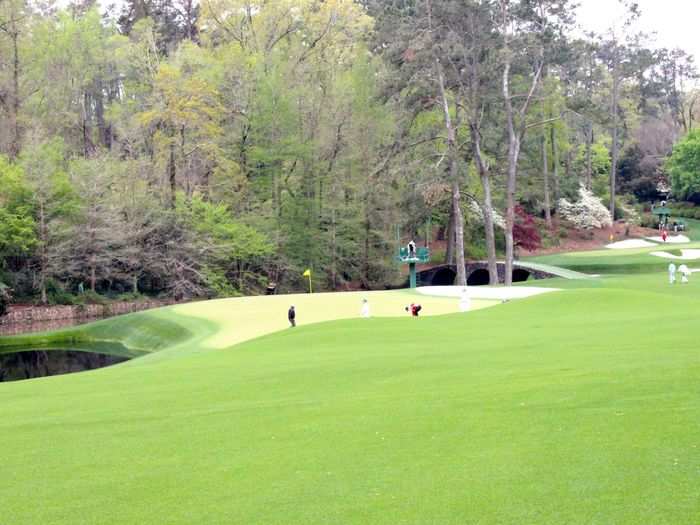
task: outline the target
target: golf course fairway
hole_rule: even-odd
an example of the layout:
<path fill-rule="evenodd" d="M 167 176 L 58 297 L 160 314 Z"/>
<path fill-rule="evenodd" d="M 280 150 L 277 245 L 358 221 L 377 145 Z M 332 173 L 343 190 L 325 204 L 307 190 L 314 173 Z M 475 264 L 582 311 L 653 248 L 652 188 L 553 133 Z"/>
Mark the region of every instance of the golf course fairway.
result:
<path fill-rule="evenodd" d="M 700 279 L 693 277 L 690 284 L 670 286 L 664 272 L 621 274 L 617 259 L 614 278 L 542 281 L 542 285 L 563 290 L 458 315 L 455 298 L 419 297 L 427 314 L 447 314 L 410 319 L 401 309 L 417 297 L 406 291 L 240 299 L 195 303 L 112 319 L 55 334 L 9 339 L 3 341 L 112 340 L 150 354 L 97 371 L 0 384 L 0 434 L 2 438 L 1 524 L 431 524 L 510 523 L 691 524 L 700 522 L 700 351 L 697 334 L 700 316 Z M 286 307 L 297 306 L 299 327 L 286 330 Z M 369 297 L 373 319 L 358 319 L 361 297 Z"/>

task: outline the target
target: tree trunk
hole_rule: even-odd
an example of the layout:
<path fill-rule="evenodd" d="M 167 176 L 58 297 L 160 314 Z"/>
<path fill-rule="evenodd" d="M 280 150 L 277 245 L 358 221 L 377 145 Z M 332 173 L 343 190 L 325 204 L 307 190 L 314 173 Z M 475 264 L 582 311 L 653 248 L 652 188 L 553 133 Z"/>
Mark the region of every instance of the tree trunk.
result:
<path fill-rule="evenodd" d="M 19 84 L 20 65 L 18 43 L 19 33 L 16 27 L 16 22 L 13 18 L 11 34 L 13 50 L 12 93 L 10 108 L 10 127 L 12 135 L 9 151 L 10 159 L 17 159 L 21 149 L 21 142 L 19 120 L 20 101 Z"/>
<path fill-rule="evenodd" d="M 464 225 L 461 207 L 461 197 L 460 184 L 457 160 L 458 156 L 456 136 L 456 132 L 450 113 L 444 77 L 440 63 L 436 59 L 436 67 L 444 117 L 444 121 L 447 133 L 447 156 L 449 164 L 449 174 L 451 183 L 452 201 L 452 207 L 454 218 L 454 249 L 456 269 L 457 273 L 455 282 L 456 286 L 466 286 L 466 272 L 464 248 Z"/>
<path fill-rule="evenodd" d="M 619 94 L 620 88 L 619 53 L 617 42 L 615 40 L 613 55 L 613 79 L 612 102 L 612 115 L 613 117 L 611 162 L 610 179 L 610 212 L 612 220 L 615 221 L 616 176 L 619 152 L 618 136 L 619 132 Z"/>
<path fill-rule="evenodd" d="M 588 123 L 586 130 L 585 158 L 586 165 L 585 178 L 584 184 L 587 190 L 591 190 L 592 186 L 592 153 L 593 131 L 592 123 Z"/>
<path fill-rule="evenodd" d="M 90 132 L 88 107 L 90 107 L 89 100 L 89 95 L 86 91 L 81 98 L 81 111 L 83 143 L 83 154 L 84 158 L 89 158 L 92 149 L 91 145 Z"/>
<path fill-rule="evenodd" d="M 496 256 L 495 237 L 495 229 L 493 215 L 492 193 L 489 169 L 484 161 L 481 149 L 481 138 L 478 121 L 477 119 L 472 119 L 470 126 L 470 133 L 473 157 L 478 171 L 484 195 L 482 209 L 484 223 L 489 275 L 489 284 L 496 285 L 499 281 Z"/>
<path fill-rule="evenodd" d="M 504 283 L 507 287 L 512 285 L 512 278 L 514 259 L 514 240 L 513 233 L 515 218 L 515 199 L 517 168 L 517 162 L 519 154 L 520 142 L 516 135 L 510 141 L 508 152 L 508 163 L 506 189 L 506 205 L 505 228 L 505 274 Z"/>
<path fill-rule="evenodd" d="M 46 282 L 46 277 L 48 262 L 48 236 L 45 213 L 43 201 L 40 201 L 39 206 L 39 230 L 41 246 L 40 257 L 40 287 L 41 303 L 46 305 L 48 301 L 47 297 Z"/>
<path fill-rule="evenodd" d="M 446 233 L 446 243 L 445 264 L 452 265 L 454 264 L 454 213 L 452 205 L 452 201 L 450 201 L 450 212 L 448 221 L 448 225 Z"/>
<path fill-rule="evenodd" d="M 456 277 L 455 284 L 459 286 L 466 286 L 466 271 L 464 247 L 464 222 L 461 207 L 461 196 L 458 163 L 458 150 L 456 129 L 459 125 L 453 125 L 447 94 L 447 90 L 441 64 L 436 55 L 435 63 L 445 127 L 447 132 L 447 155 L 452 197 L 452 207 L 454 218 L 454 249 L 456 269 Z M 430 30 L 432 35 L 432 1 L 428 0 L 427 4 Z"/>
<path fill-rule="evenodd" d="M 452 183 L 452 201 L 455 208 L 455 215 L 454 219 L 455 223 L 454 233 L 455 241 L 454 245 L 456 269 L 457 273 L 455 285 L 460 286 L 466 286 L 466 269 L 464 249 L 464 223 L 460 205 L 461 196 L 459 183 L 455 176 Z M 451 170 L 456 172 L 456 166 Z"/>
<path fill-rule="evenodd" d="M 188 201 L 191 200 L 194 190 L 195 181 L 193 180 L 193 176 L 191 166 L 188 166 L 187 159 L 185 152 L 185 127 L 181 125 L 179 132 L 180 137 L 179 146 L 179 154 L 181 165 L 181 171 L 184 175 L 185 194 Z"/>
<path fill-rule="evenodd" d="M 94 84 L 93 95 L 95 103 L 95 117 L 98 130 L 99 140 L 102 146 L 108 149 L 110 148 L 110 134 L 107 128 L 104 116 L 104 93 L 102 81 L 98 79 Z"/>
<path fill-rule="evenodd" d="M 504 63 L 502 82 L 502 91 L 506 113 L 506 129 L 508 137 L 508 157 L 506 191 L 505 244 L 506 251 L 505 270 L 505 286 L 512 286 L 512 279 L 513 265 L 515 254 L 513 231 L 515 219 L 515 198 L 518 160 L 522 141 L 527 130 L 526 119 L 527 112 L 533 97 L 539 85 L 544 66 L 544 48 L 539 49 L 539 61 L 531 81 L 529 90 L 517 112 L 518 121 L 516 129 L 516 112 L 513 106 L 510 93 L 510 78 L 512 55 L 508 38 L 506 38 L 503 51 Z M 508 34 L 510 19 L 508 0 L 499 0 L 503 19 L 504 34 Z"/>
<path fill-rule="evenodd" d="M 489 275 L 489 281 L 490 285 L 495 285 L 499 283 L 498 271 L 496 254 L 495 235 L 495 228 L 493 216 L 492 194 L 491 187 L 490 177 L 488 172 L 481 176 L 482 187 L 484 192 L 483 209 L 486 247 L 487 251 L 487 260 Z"/>
<path fill-rule="evenodd" d="M 515 196 L 517 169 L 517 162 L 520 144 L 515 129 L 513 109 L 510 97 L 509 74 L 510 76 L 510 56 L 507 55 L 503 76 L 503 95 L 505 100 L 508 140 L 506 195 L 505 232 L 505 271 L 504 282 L 505 286 L 512 286 L 512 277 L 514 254 L 514 244 L 513 231 L 515 216 Z M 509 49 L 504 52 L 509 53 Z"/>
<path fill-rule="evenodd" d="M 170 149 L 169 158 L 167 168 L 167 173 L 170 189 L 170 204 L 171 208 L 175 209 L 176 197 L 176 178 L 175 155 L 175 147 L 174 143 L 170 143 Z"/>
<path fill-rule="evenodd" d="M 371 224 L 368 212 L 365 210 L 365 229 L 364 250 L 362 268 L 362 276 L 363 284 L 368 290 L 370 281 L 369 277 L 370 261 L 369 259 L 370 253 L 370 240 Z"/>
<path fill-rule="evenodd" d="M 96 292 L 96 264 L 94 254 L 90 259 L 90 285 L 92 293 Z"/>
<path fill-rule="evenodd" d="M 553 124 L 550 128 L 550 134 L 552 153 L 553 172 L 554 192 L 554 200 L 553 207 L 556 215 L 558 211 L 558 204 L 561 197 L 560 191 L 559 168 L 560 161 L 558 144 L 556 138 L 555 126 Z"/>
<path fill-rule="evenodd" d="M 331 276 L 331 285 L 333 290 L 337 290 L 337 253 L 336 212 L 335 208 L 332 208 L 331 213 L 331 266 L 330 270 Z"/>
<path fill-rule="evenodd" d="M 544 205 L 545 225 L 548 230 L 552 230 L 551 205 L 551 201 L 549 179 L 549 164 L 547 143 L 546 128 L 543 128 L 543 135 L 541 143 L 542 163 L 542 167 L 544 183 Z"/>

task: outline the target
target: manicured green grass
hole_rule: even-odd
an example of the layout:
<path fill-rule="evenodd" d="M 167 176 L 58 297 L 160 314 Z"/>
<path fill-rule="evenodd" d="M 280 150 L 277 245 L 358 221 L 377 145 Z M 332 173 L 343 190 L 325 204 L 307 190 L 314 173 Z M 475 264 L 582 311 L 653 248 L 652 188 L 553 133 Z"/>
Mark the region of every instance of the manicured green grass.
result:
<path fill-rule="evenodd" d="M 606 249 L 584 252 L 574 252 L 524 258 L 524 262 L 529 262 L 562 267 L 579 272 L 591 274 L 640 273 L 658 272 L 666 269 L 670 261 L 660 257 L 649 255 L 655 251 L 667 251 L 671 253 L 679 253 L 680 248 L 689 249 L 700 249 L 700 243 L 694 242 L 681 245 L 661 245 L 645 248 L 626 249 L 618 250 Z M 686 261 L 686 264 L 693 265 L 696 261 Z M 700 265 L 700 260 L 696 263 Z"/>
<path fill-rule="evenodd" d="M 311 320 L 355 314 L 361 296 L 289 297 L 241 302 L 250 315 L 234 306 L 235 301 L 187 305 L 130 318 L 139 324 L 109 329 L 115 339 L 137 346 L 156 339 L 161 351 L 126 364 L 91 372 L 0 385 L 3 523 L 167 523 L 356 524 L 575 523 L 696 523 L 700 510 L 700 355 L 696 335 L 700 310 L 700 280 L 671 287 L 662 272 L 591 280 L 540 282 L 566 290 L 466 314 L 435 317 L 352 319 L 310 325 Z M 300 310 L 300 326 L 231 346 L 265 329 L 285 326 L 284 308 L 292 299 Z M 385 307 L 390 313 L 412 295 L 396 291 L 390 299 L 370 298 L 377 311 Z M 164 335 L 137 333 L 149 329 L 148 317 L 167 323 Z M 111 323 L 90 328 L 95 338 Z M 443 300 L 445 311 L 455 307 L 454 300 Z"/>

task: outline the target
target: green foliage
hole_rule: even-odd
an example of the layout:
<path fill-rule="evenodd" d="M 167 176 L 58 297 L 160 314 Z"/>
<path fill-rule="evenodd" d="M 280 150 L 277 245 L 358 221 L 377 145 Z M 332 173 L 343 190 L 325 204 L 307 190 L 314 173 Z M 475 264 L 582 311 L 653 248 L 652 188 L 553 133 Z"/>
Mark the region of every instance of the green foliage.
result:
<path fill-rule="evenodd" d="M 228 262 L 233 261 L 244 261 L 269 256 L 272 252 L 272 247 L 267 238 L 252 228 L 236 221 L 232 216 L 226 205 L 221 203 L 216 204 L 205 201 L 200 196 L 195 196 L 189 203 L 180 199 L 178 210 L 196 233 L 203 248 L 209 252 L 214 259 Z"/>
<path fill-rule="evenodd" d="M 47 300 L 46 304 L 53 305 L 76 305 L 81 303 L 79 297 L 72 293 L 64 287 L 62 283 L 53 279 L 48 279 L 45 285 L 46 286 Z"/>
<path fill-rule="evenodd" d="M 678 142 L 674 148 L 671 156 L 668 160 L 666 166 L 669 173 L 673 192 L 676 197 L 683 199 L 687 199 L 696 198 L 700 193 L 700 130 L 691 130 L 683 139 Z"/>
<path fill-rule="evenodd" d="M 632 193 L 637 198 L 642 201 L 654 201 L 660 196 L 657 187 L 660 175 L 656 164 L 649 161 L 642 150 L 638 145 L 634 145 L 624 152 L 620 161 L 618 172 L 618 183 L 621 193 Z"/>
<path fill-rule="evenodd" d="M 225 273 L 222 269 L 213 269 L 206 266 L 203 271 L 208 288 L 211 290 L 213 297 L 221 298 L 234 297 L 242 295 L 227 277 Z"/>
<path fill-rule="evenodd" d="M 492 175 L 493 206 L 502 211 L 506 194 L 499 178 L 505 172 L 504 113 L 502 96 L 503 40 L 495 2 L 433 1 L 434 33 L 424 4 L 405 8 L 385 2 L 289 0 L 252 4 L 245 0 L 216 0 L 178 5 L 128 0 L 117 17 L 102 17 L 98 5 L 77 5 L 49 10 L 13 0 L 0 5 L 0 151 L 13 160 L 2 162 L 4 183 L 0 188 L 0 262 L 14 288 L 45 295 L 46 281 L 52 278 L 72 290 L 81 282 L 103 294 L 140 293 L 188 296 L 260 290 L 269 279 L 290 292 L 306 285 L 298 275 L 313 266 L 317 289 L 335 289 L 350 284 L 377 288 L 395 280 L 399 270 L 392 259 L 396 234 L 422 236 L 427 220 L 445 226 L 450 210 L 444 115 L 436 79 L 436 64 L 443 65 L 448 113 L 456 126 L 457 170 L 462 193 L 482 201 L 484 193 L 474 161 L 470 123 L 477 126 L 482 156 Z M 546 71 L 525 120 L 533 125 L 522 143 L 516 198 L 534 214 L 544 209 L 542 144 L 548 155 L 551 210 L 556 211 L 556 197 L 573 197 L 585 172 L 585 143 L 592 132 L 593 183 L 597 194 L 606 198 L 609 190 L 611 42 L 590 42 L 570 32 L 561 17 L 569 4 L 548 0 L 542 6 L 558 40 L 546 42 Z M 639 196 L 651 190 L 651 169 L 639 159 L 664 157 L 671 128 L 679 128 L 682 96 L 669 79 L 693 73 L 683 53 L 652 53 L 640 43 L 618 43 L 624 65 L 620 131 L 627 153 L 620 166 L 622 190 Z M 517 0 L 512 44 L 520 49 L 511 66 L 514 93 L 527 93 L 532 69 L 532 43 L 539 40 L 528 2 Z M 484 230 L 468 216 L 465 237 L 469 253 L 482 258 Z M 17 45 L 18 70 L 13 71 L 13 44 Z M 497 247 L 504 245 L 502 231 L 496 230 Z"/>
<path fill-rule="evenodd" d="M 87 290 L 82 293 L 74 295 L 74 304 L 107 304 L 108 302 L 106 297 L 90 290 Z"/>
<path fill-rule="evenodd" d="M 640 221 L 639 226 L 647 228 L 655 228 L 658 221 L 656 217 L 649 213 L 643 213 L 640 217 Z"/>
<path fill-rule="evenodd" d="M 0 282 L 0 317 L 6 314 L 8 310 L 9 304 L 12 297 L 10 288 L 4 283 Z"/>
<path fill-rule="evenodd" d="M 19 166 L 9 164 L 6 158 L 0 156 L 0 258 L 10 255 L 17 256 L 28 254 L 37 245 L 36 225 L 33 214 L 32 197 L 31 191 L 25 180 L 23 172 Z"/>

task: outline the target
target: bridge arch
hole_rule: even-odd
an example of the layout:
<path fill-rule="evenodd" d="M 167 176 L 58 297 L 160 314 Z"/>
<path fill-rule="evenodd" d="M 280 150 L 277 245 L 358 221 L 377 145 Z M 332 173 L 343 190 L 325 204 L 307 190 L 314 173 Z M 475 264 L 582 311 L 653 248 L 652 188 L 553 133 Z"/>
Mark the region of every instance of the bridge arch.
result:
<path fill-rule="evenodd" d="M 512 282 L 523 282 L 527 281 L 530 277 L 530 271 L 520 268 L 514 268 L 512 275 Z"/>
<path fill-rule="evenodd" d="M 431 280 L 431 286 L 449 286 L 453 285 L 456 277 L 456 272 L 454 268 L 448 267 L 443 267 L 435 272 Z"/>
<path fill-rule="evenodd" d="M 484 268 L 476 269 L 470 273 L 467 279 L 467 286 L 480 286 L 489 285 L 490 281 L 490 278 L 488 270 Z"/>

